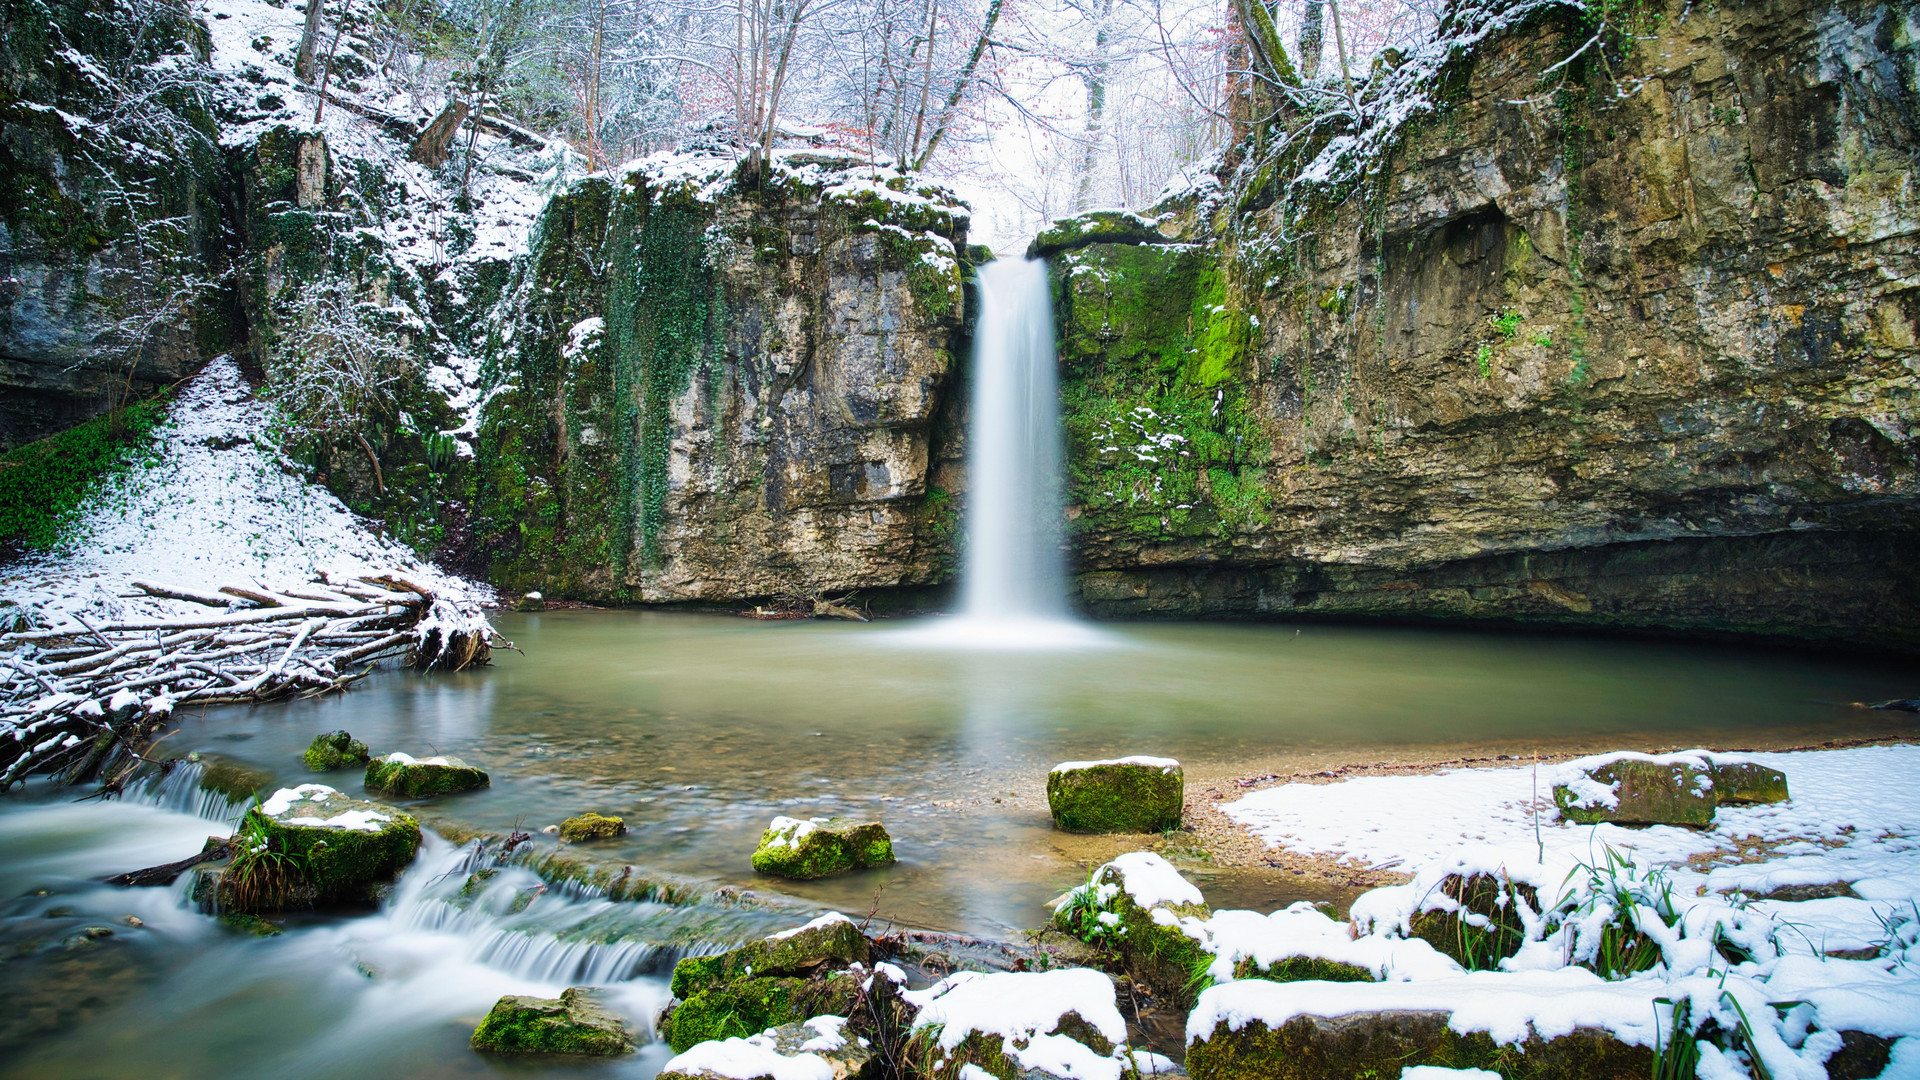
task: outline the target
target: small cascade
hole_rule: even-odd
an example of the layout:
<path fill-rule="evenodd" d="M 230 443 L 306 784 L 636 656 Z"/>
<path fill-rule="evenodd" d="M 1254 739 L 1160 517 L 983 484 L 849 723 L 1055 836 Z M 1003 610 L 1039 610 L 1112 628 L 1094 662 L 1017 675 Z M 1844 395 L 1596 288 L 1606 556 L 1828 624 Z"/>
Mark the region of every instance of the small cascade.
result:
<path fill-rule="evenodd" d="M 122 789 L 121 800 L 190 815 L 231 827 L 237 824 L 250 805 L 247 799 L 236 800 L 223 791 L 202 787 L 205 766 L 195 761 L 178 761 L 167 769 L 153 768 L 127 782 Z"/>

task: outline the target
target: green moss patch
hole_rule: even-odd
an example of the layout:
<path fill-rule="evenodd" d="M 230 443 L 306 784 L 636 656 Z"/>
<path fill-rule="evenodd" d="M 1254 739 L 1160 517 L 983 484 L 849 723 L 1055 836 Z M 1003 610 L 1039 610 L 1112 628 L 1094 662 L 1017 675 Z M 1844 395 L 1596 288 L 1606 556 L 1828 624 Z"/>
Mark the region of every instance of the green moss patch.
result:
<path fill-rule="evenodd" d="M 93 483 L 121 472 L 152 442 L 152 433 L 165 417 L 165 400 L 156 398 L 117 410 L 40 441 L 21 446 L 0 455 L 0 544 L 18 542 L 35 549 L 48 549 L 56 543 Z"/>
<path fill-rule="evenodd" d="M 302 755 L 302 761 L 309 770 L 316 772 L 325 772 L 365 766 L 369 760 L 369 751 L 364 743 L 351 737 L 345 730 L 336 730 L 317 735 Z"/>
<path fill-rule="evenodd" d="M 1709 771 L 1716 803 L 1722 805 L 1744 805 L 1777 803 L 1789 800 L 1787 780 L 1783 772 L 1753 763 L 1733 762 L 1714 762 Z"/>
<path fill-rule="evenodd" d="M 254 893 L 267 901 L 256 906 L 267 911 L 287 905 L 273 902 L 275 896 L 310 896 L 313 902 L 365 902 L 376 898 L 385 884 L 414 859 L 422 836 L 416 820 L 392 807 L 354 799 L 318 784 L 283 790 L 247 812 L 235 841 L 236 853 L 220 882 L 222 904 Z M 251 874 L 267 878 L 292 878 L 292 882 L 268 881 L 261 888 L 250 888 L 245 876 Z M 233 904 L 242 911 L 256 908 L 255 903 Z"/>
<path fill-rule="evenodd" d="M 622 836 L 628 831 L 623 819 L 617 816 L 604 816 L 597 813 L 589 812 L 578 816 L 565 819 L 558 828 L 561 838 L 570 843 L 576 843 Z"/>
<path fill-rule="evenodd" d="M 1488 874 L 1448 875 L 1440 884 L 1440 898 L 1449 901 L 1416 912 L 1411 919 L 1411 936 L 1422 939 L 1469 970 L 1498 970 L 1500 961 L 1516 955 L 1525 941 L 1526 933 L 1518 905 L 1522 903 L 1539 912 L 1537 892 L 1533 887 Z"/>
<path fill-rule="evenodd" d="M 1713 824 L 1716 801 L 1713 781 L 1706 767 L 1689 761 L 1657 761 L 1622 758 L 1586 770 L 1589 786 L 1611 789 L 1610 801 L 1563 784 L 1553 786 L 1553 798 L 1563 818 L 1576 824 L 1591 825 L 1606 822 L 1624 825 L 1672 825 L 1706 828 Z"/>
<path fill-rule="evenodd" d="M 1047 776 L 1048 807 L 1057 826 L 1072 831 L 1102 833 L 1157 832 L 1179 827 L 1184 805 L 1184 774 L 1178 762 L 1154 763 L 1118 760 L 1056 766 Z"/>
<path fill-rule="evenodd" d="M 678 1053 L 702 1041 L 755 1035 L 769 1028 L 826 1015 L 848 1016 L 860 992 L 859 980 L 848 972 L 836 972 L 819 979 L 785 976 L 751 977 L 712 985 L 683 1000 L 661 1021 L 661 1037 Z"/>
<path fill-rule="evenodd" d="M 865 963 L 870 959 L 870 945 L 857 926 L 843 916 L 826 916 L 798 929 L 753 942 L 718 955 L 684 958 L 675 966 L 670 987 L 674 996 L 686 999 L 706 989 L 744 977 L 802 975 L 828 967 L 842 967 L 856 962 Z"/>
<path fill-rule="evenodd" d="M 367 766 L 364 783 L 368 789 L 387 792 L 409 798 L 422 798 L 477 789 L 490 786 L 490 778 L 486 772 L 459 759 L 439 757 L 419 760 L 397 753 L 371 759 Z"/>
<path fill-rule="evenodd" d="M 495 1053 L 612 1056 L 632 1052 L 635 1043 L 623 1020 L 600 1004 L 586 988 L 576 987 L 565 990 L 558 999 L 541 999 L 523 996 L 501 997 L 471 1036 L 470 1044 L 476 1050 Z"/>
<path fill-rule="evenodd" d="M 767 827 L 750 862 L 758 872 L 798 880 L 808 880 L 861 869 L 890 865 L 895 861 L 890 837 L 882 823 L 833 818 L 805 820 L 779 816 Z"/>
<path fill-rule="evenodd" d="M 1329 1018 L 1295 1017 L 1274 1030 L 1255 1020 L 1234 1031 L 1224 1020 L 1189 1049 L 1185 1066 L 1194 1080 L 1352 1080 L 1367 1077 L 1389 1080 L 1416 1065 L 1495 1071 L 1508 1080 L 1639 1080 L 1651 1074 L 1654 1063 L 1653 1049 L 1624 1043 L 1608 1032 L 1584 1027 L 1549 1041 L 1535 1037 L 1516 1045 L 1500 1045 L 1484 1032 L 1461 1034 L 1449 1029 L 1447 1012 L 1393 1011 Z"/>

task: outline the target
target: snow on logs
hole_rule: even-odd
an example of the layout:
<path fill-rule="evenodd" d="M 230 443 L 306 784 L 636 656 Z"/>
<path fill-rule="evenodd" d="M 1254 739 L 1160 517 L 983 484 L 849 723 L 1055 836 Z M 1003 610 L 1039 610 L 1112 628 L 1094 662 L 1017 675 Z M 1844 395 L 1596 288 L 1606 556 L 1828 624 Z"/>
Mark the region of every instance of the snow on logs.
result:
<path fill-rule="evenodd" d="M 216 612 L 93 625 L 74 615 L 72 624 L 0 634 L 0 792 L 36 774 L 60 773 L 67 784 L 98 777 L 118 746 L 138 751 L 180 704 L 250 703 L 340 691 L 367 674 L 377 660 L 398 656 L 417 669 L 457 670 L 487 663 L 498 639 L 483 614 L 395 574 L 340 581 L 327 578 L 279 591 L 230 584 L 215 593 L 139 582 L 132 586 L 148 596 L 221 609 Z"/>

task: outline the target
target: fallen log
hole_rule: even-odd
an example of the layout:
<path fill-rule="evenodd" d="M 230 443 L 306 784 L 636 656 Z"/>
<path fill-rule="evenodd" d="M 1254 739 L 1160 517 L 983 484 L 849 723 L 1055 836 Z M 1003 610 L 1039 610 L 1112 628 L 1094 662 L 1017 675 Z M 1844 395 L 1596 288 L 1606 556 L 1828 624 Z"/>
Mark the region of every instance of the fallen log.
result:
<path fill-rule="evenodd" d="M 230 853 L 229 840 L 222 840 L 216 844 L 210 844 L 207 849 L 186 859 L 112 876 L 105 879 L 106 884 L 124 887 L 151 887 L 171 885 L 184 872 L 198 865 L 228 858 Z"/>

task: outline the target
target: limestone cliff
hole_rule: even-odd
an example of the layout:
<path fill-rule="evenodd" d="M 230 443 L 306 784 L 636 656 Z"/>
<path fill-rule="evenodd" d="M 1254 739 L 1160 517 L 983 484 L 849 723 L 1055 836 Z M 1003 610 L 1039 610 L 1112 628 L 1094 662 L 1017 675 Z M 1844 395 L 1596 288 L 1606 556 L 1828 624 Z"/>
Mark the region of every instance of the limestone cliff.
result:
<path fill-rule="evenodd" d="M 953 513 L 946 491 L 928 480 L 936 464 L 935 428 L 952 382 L 963 311 L 961 263 L 968 221 L 962 206 L 941 190 L 830 158 L 788 153 L 765 178 L 742 178 L 731 159 L 662 157 L 635 164 L 618 177 L 583 180 L 551 204 L 502 299 L 476 448 L 480 529 L 490 573 L 509 586 L 596 599 L 648 602 L 720 602 L 924 584 L 940 579 L 950 558 Z"/>
<path fill-rule="evenodd" d="M 1543 80 L 1588 38 L 1594 21 L 1562 6 L 1531 4 L 1510 24 L 1440 58 L 1425 86 L 1437 107 L 1407 127 L 1346 187 L 1326 184 L 1328 141 L 1248 155 L 1223 186 L 1168 204 L 1150 232 L 1121 219 L 1079 221 L 1040 238 L 1056 272 L 1079 588 L 1092 611 L 1109 615 L 1293 614 L 1434 616 L 1792 634 L 1911 646 L 1920 642 L 1920 480 L 1911 428 L 1920 417 L 1920 192 L 1914 188 L 1920 91 L 1912 7 L 1775 0 L 1698 5 L 1647 0 L 1613 13 L 1617 32 Z"/>

